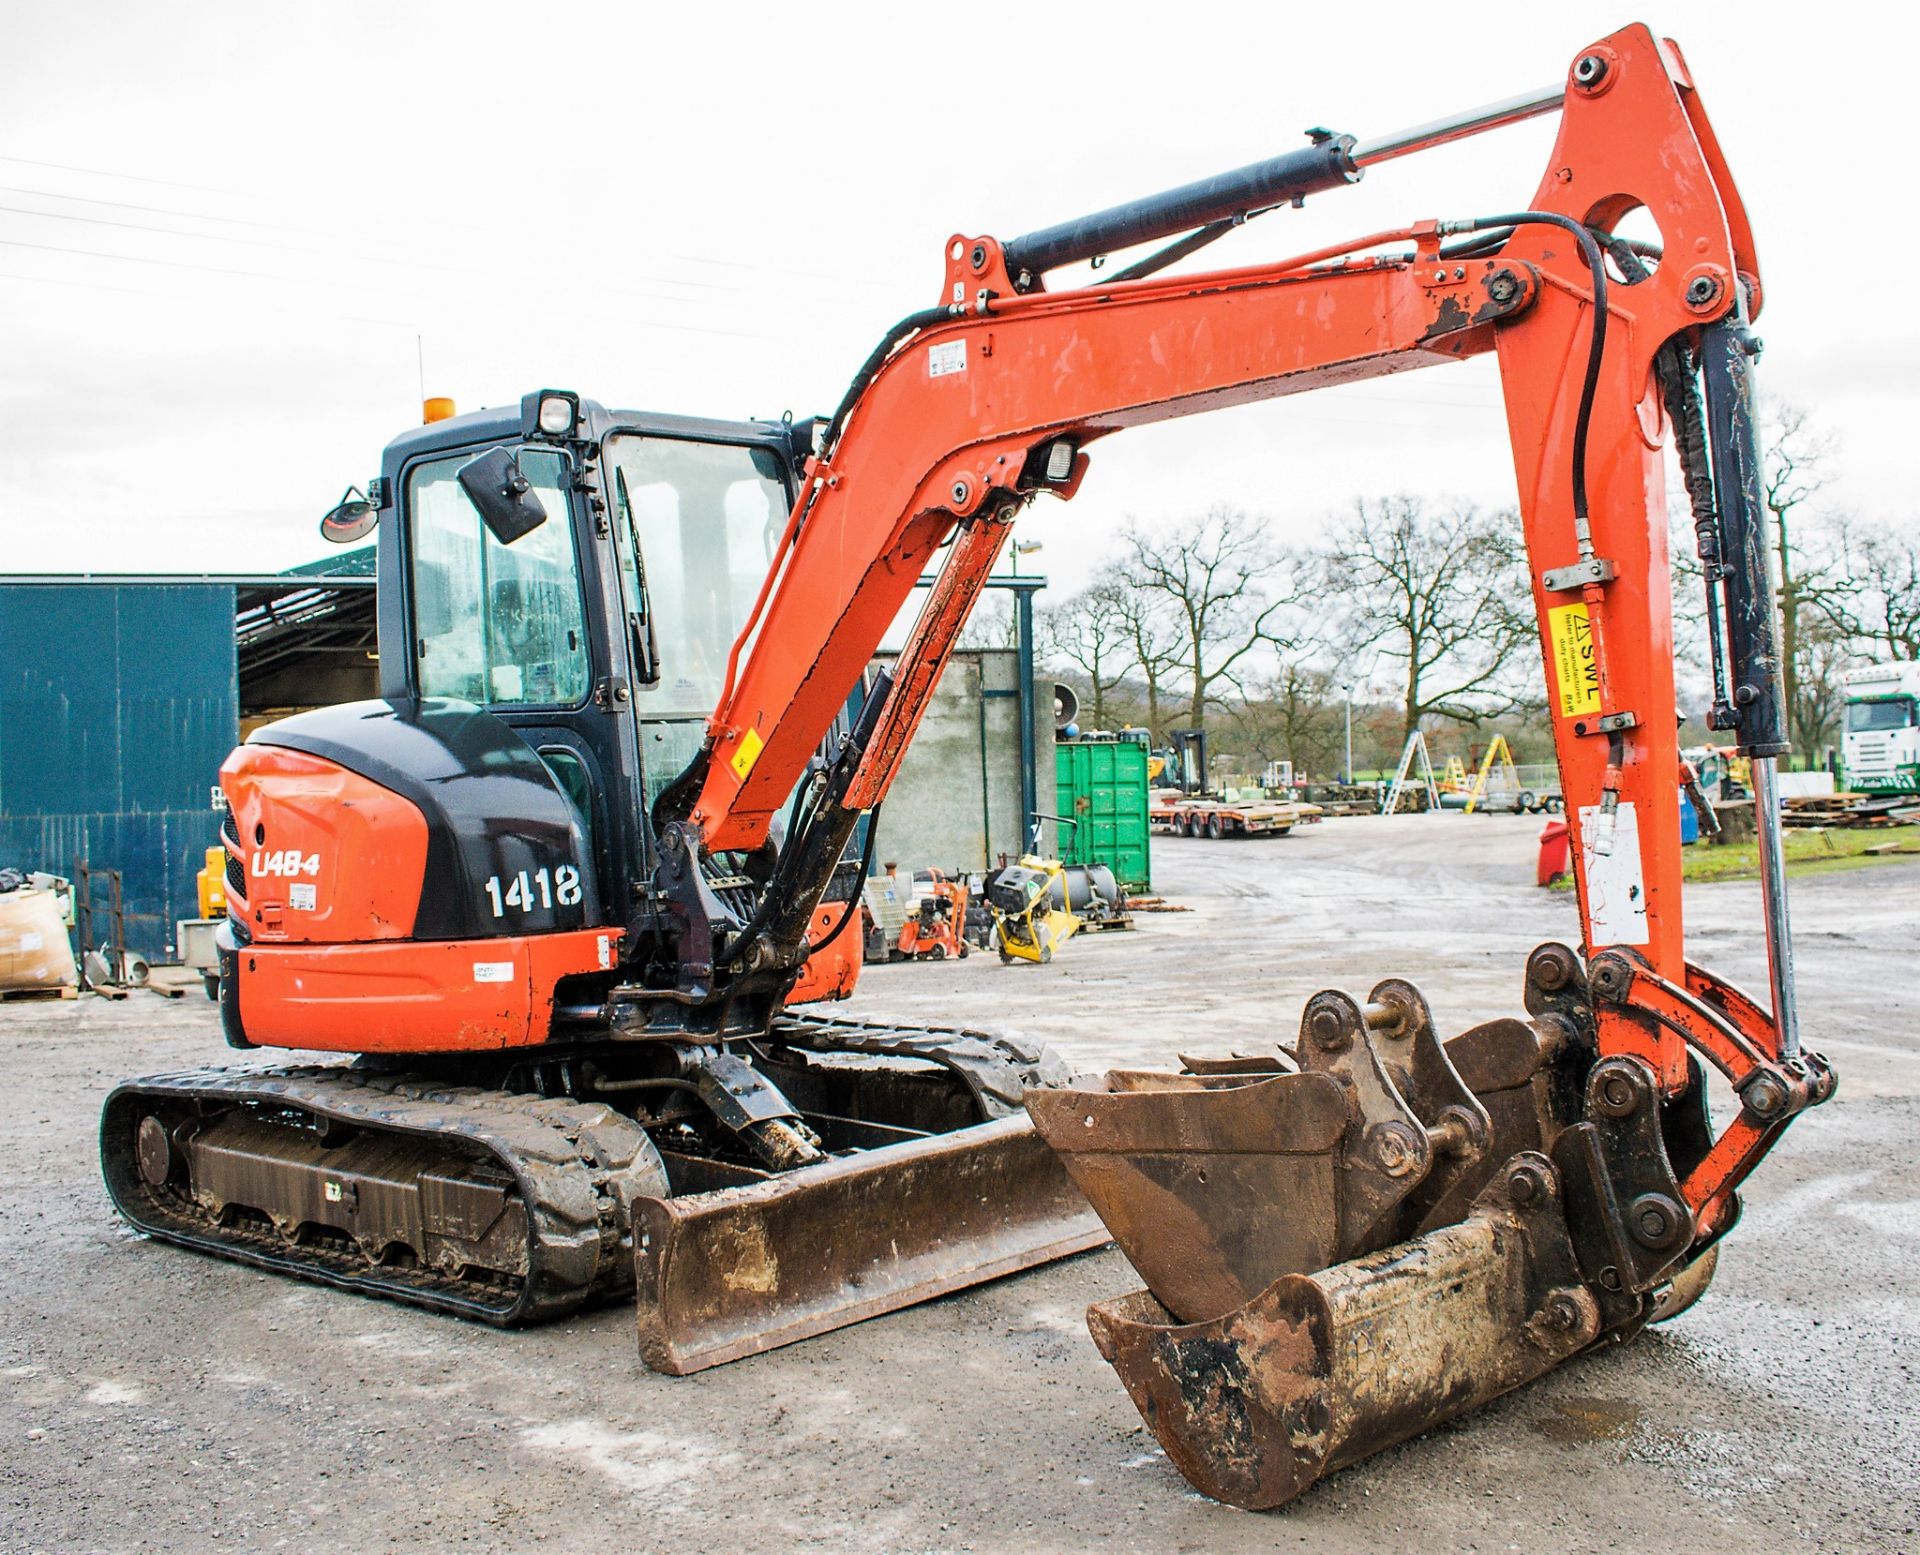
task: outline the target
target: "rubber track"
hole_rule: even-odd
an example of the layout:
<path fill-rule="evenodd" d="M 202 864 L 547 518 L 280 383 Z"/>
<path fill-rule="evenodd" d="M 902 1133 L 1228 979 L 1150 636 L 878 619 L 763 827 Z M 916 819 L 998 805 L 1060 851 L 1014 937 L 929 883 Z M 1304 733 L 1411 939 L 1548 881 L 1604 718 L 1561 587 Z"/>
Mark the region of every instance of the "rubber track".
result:
<path fill-rule="evenodd" d="M 940 1064 L 958 1075 L 969 1087 L 987 1120 L 1007 1116 L 1021 1110 L 1026 1088 L 1060 1086 L 1068 1082 L 1071 1072 L 1060 1056 L 1043 1042 L 969 1029 L 862 1021 L 841 1017 L 785 1016 L 775 1020 L 769 1036 L 806 1051 L 913 1058 Z"/>
<path fill-rule="evenodd" d="M 504 1326 L 541 1322 L 632 1293 L 634 1276 L 629 1205 L 635 1193 L 663 1193 L 666 1180 L 645 1133 L 634 1121 L 602 1104 L 524 1095 L 331 1066 L 260 1068 L 212 1068 L 148 1077 L 115 1088 L 102 1115 L 102 1163 L 109 1189 L 121 1213 L 139 1229 L 164 1240 L 262 1268 Z M 157 1195 L 140 1176 L 134 1154 L 134 1132 L 154 1097 L 189 1101 L 290 1107 L 369 1130 L 464 1140 L 496 1161 L 516 1179 L 531 1229 L 529 1274 L 517 1285 L 370 1265 L 355 1255 L 326 1248 L 294 1248 L 269 1235 L 223 1229 L 194 1214 L 184 1195 Z"/>

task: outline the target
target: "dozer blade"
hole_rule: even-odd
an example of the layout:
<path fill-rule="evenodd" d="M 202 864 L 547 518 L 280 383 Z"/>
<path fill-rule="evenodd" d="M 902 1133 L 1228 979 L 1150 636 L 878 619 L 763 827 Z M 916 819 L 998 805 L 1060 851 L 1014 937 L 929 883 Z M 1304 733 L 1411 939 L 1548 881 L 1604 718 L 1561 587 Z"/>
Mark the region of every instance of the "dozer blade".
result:
<path fill-rule="evenodd" d="M 1712 1277 L 1719 1231 L 1696 1232 L 1670 1155 L 1689 1171 L 1711 1150 L 1701 1086 L 1663 1101 L 1648 1066 L 1631 1057 L 1598 1058 L 1588 982 L 1573 952 L 1547 944 L 1527 964 L 1527 1020 L 1492 1020 L 1441 1044 L 1418 990 L 1399 980 L 1380 983 L 1364 1002 L 1330 991 L 1309 1001 L 1295 1050 L 1172 1076 L 1126 1072 L 1027 1097 L 1034 1123 L 1100 1212 L 1149 1288 L 1090 1308 L 1089 1329 L 1172 1462 L 1204 1494 L 1248 1509 L 1280 1506 L 1328 1474 L 1528 1382 L 1608 1334 L 1623 1337 L 1698 1300 Z"/>
<path fill-rule="evenodd" d="M 641 1356 L 653 1370 L 684 1376 L 1105 1244 L 1110 1236 L 1024 1114 L 898 1143 L 746 1184 L 669 1198 L 649 1197 L 634 1201 L 636 1295 Z"/>

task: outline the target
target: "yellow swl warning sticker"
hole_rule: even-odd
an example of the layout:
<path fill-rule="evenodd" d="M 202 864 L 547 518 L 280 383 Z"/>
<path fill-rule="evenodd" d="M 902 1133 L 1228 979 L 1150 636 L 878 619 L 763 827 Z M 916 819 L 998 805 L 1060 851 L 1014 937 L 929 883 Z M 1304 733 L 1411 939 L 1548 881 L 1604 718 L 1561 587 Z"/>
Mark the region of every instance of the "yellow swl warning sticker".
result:
<path fill-rule="evenodd" d="M 764 742 L 755 729 L 749 728 L 741 738 L 730 760 L 730 765 L 740 780 L 744 782 L 753 768 L 764 746 Z"/>
<path fill-rule="evenodd" d="M 1588 608 L 1583 602 L 1551 608 L 1548 613 L 1550 639 L 1556 680 L 1559 716 L 1574 717 L 1597 713 L 1601 706 L 1598 675 Z"/>

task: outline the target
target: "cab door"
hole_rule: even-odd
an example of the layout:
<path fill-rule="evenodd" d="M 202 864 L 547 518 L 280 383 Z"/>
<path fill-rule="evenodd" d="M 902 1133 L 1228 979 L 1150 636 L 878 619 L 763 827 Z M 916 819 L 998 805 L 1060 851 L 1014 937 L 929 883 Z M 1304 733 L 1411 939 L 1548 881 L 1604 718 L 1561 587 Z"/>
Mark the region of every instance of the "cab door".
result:
<path fill-rule="evenodd" d="M 609 921 L 622 920 L 644 857 L 631 801 L 634 756 L 624 656 L 606 626 L 618 607 L 595 548 L 601 543 L 582 500 L 576 448 L 532 443 L 515 449 L 519 466 L 548 519 L 507 545 L 489 533 L 457 479 L 479 448 L 416 460 L 404 473 L 413 691 L 421 697 L 458 699 L 476 704 L 514 728 L 541 756 L 581 816 Z"/>

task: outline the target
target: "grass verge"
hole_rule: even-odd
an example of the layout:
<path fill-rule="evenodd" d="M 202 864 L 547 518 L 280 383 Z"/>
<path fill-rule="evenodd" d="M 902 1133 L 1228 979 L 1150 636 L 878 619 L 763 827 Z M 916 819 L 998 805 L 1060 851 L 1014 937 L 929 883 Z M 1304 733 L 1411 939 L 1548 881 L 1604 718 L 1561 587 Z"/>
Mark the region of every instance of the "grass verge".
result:
<path fill-rule="evenodd" d="M 1788 876 L 1844 871 L 1895 862 L 1920 854 L 1920 825 L 1883 828 L 1794 828 L 1784 832 L 1783 843 Z M 1695 845 L 1684 850 L 1683 878 L 1690 882 L 1755 878 L 1758 874 L 1757 841 L 1728 846 Z M 1888 845 L 1915 850 L 1913 854 L 1867 852 Z"/>
<path fill-rule="evenodd" d="M 1885 828 L 1788 829 L 1782 838 L 1789 877 L 1853 870 L 1920 857 L 1920 826 L 1909 825 Z M 1701 843 L 1683 849 L 1683 879 L 1688 882 L 1736 880 L 1758 878 L 1757 841 L 1719 847 Z M 1876 854 L 1867 850 L 1889 844 L 1914 851 Z M 1563 875 L 1554 882 L 1553 889 L 1572 892 L 1572 878 Z"/>

